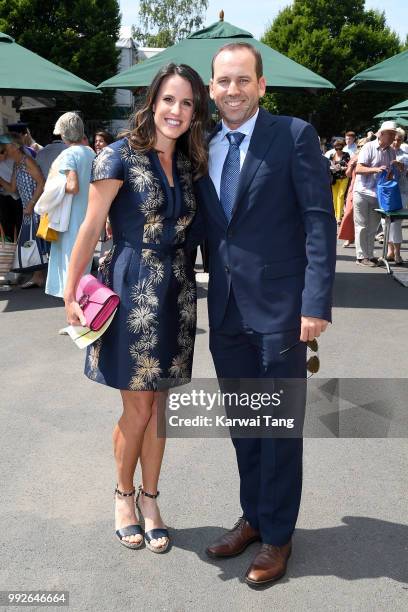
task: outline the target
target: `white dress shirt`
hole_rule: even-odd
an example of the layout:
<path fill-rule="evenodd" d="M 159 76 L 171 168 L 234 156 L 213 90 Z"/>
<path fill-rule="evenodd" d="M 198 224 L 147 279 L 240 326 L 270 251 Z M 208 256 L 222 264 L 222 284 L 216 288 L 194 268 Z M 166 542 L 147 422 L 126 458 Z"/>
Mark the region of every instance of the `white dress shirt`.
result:
<path fill-rule="evenodd" d="M 357 153 L 357 145 L 355 142 L 350 145 L 348 145 L 346 144 L 343 148 L 343 152 L 345 152 L 349 153 L 350 157 Z"/>
<path fill-rule="evenodd" d="M 396 151 L 390 146 L 383 148 L 380 145 L 378 139 L 377 140 L 368 142 L 363 146 L 359 153 L 358 159 L 358 163 L 370 167 L 370 168 L 384 166 L 390 169 L 391 165 L 391 162 L 396 159 Z M 353 191 L 358 193 L 376 198 L 377 197 L 376 190 L 377 183 L 379 178 L 379 174 L 370 173 L 368 174 L 356 174 Z"/>
<path fill-rule="evenodd" d="M 241 170 L 246 156 L 259 111 L 259 108 L 256 113 L 236 130 L 232 130 L 225 125 L 222 120 L 221 130 L 216 134 L 209 144 L 209 173 L 218 195 L 220 198 L 220 187 L 222 171 L 229 147 L 229 142 L 226 135 L 230 132 L 237 132 L 245 134 L 240 146 L 240 170 Z"/>

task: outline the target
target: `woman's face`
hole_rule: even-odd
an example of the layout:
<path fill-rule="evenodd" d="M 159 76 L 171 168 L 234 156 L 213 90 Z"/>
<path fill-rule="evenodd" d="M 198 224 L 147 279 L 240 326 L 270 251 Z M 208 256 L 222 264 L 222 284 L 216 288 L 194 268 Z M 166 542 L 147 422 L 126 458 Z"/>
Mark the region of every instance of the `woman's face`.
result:
<path fill-rule="evenodd" d="M 159 150 L 161 148 L 161 144 L 165 145 L 176 140 L 189 129 L 193 115 L 194 107 L 192 87 L 188 81 L 179 75 L 172 75 L 163 80 L 152 108 L 154 113 L 154 121 L 156 128 L 156 145 Z"/>
<path fill-rule="evenodd" d="M 103 137 L 101 135 L 97 135 L 95 138 L 94 145 L 95 152 L 98 153 L 104 148 L 108 145 L 107 144 Z"/>
<path fill-rule="evenodd" d="M 17 145 L 13 143 L 11 143 L 4 145 L 4 147 L 6 152 L 6 156 L 5 157 L 13 160 L 14 161 L 18 161 L 22 155 L 18 146 L 19 145 Z"/>
<path fill-rule="evenodd" d="M 402 136 L 398 135 L 397 134 L 392 144 L 393 148 L 397 150 L 400 149 L 402 142 Z"/>

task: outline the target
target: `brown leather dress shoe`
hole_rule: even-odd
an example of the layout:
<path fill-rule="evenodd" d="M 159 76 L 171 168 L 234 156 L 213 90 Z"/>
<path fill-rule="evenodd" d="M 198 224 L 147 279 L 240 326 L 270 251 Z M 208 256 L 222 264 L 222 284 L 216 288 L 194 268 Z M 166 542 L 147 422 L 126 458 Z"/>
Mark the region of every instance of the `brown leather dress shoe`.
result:
<path fill-rule="evenodd" d="M 288 561 L 292 548 L 292 544 L 290 540 L 285 546 L 278 546 L 267 544 L 263 544 L 254 559 L 245 576 L 245 581 L 252 586 L 261 586 L 271 582 L 276 581 L 285 575 Z"/>
<path fill-rule="evenodd" d="M 260 541 L 260 534 L 257 530 L 253 529 L 245 518 L 241 517 L 237 522 L 232 529 L 223 534 L 217 541 L 206 549 L 207 555 L 214 558 L 235 556 L 243 552 L 251 542 Z"/>

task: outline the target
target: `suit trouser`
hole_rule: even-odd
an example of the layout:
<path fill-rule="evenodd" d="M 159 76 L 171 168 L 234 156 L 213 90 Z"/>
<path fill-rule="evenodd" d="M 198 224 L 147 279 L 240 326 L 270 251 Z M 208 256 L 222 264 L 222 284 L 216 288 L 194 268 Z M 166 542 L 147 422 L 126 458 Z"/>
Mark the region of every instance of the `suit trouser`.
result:
<path fill-rule="evenodd" d="M 254 438 L 233 437 L 240 477 L 240 500 L 244 516 L 254 528 L 260 530 L 262 542 L 281 546 L 289 541 L 295 528 L 300 504 L 302 484 L 302 461 L 303 441 L 301 437 L 275 438 L 270 437 Z M 281 351 L 294 345 L 299 340 L 300 329 L 269 334 L 261 334 L 252 330 L 243 323 L 233 295 L 232 290 L 222 328 L 210 331 L 210 347 L 218 379 L 283 379 L 287 378 L 306 379 L 306 345 L 302 342 L 283 355 L 279 355 Z M 304 398 L 301 398 L 302 411 L 304 414 Z"/>
<path fill-rule="evenodd" d="M 355 231 L 355 238 L 356 258 L 361 259 L 365 258 L 369 259 L 373 258 L 374 253 L 375 235 L 379 224 L 380 218 L 379 213 L 375 212 L 375 208 L 378 208 L 378 201 L 376 197 L 363 194 L 355 191 L 353 195 L 353 207 Z"/>

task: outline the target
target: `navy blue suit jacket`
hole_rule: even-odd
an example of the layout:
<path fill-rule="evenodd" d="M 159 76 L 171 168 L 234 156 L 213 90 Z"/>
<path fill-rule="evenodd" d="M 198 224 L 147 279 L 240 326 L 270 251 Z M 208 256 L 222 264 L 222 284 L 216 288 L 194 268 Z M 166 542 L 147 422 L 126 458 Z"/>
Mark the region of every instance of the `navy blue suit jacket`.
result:
<path fill-rule="evenodd" d="M 208 304 L 210 328 L 217 330 L 222 324 L 231 286 L 244 322 L 257 332 L 268 333 L 299 328 L 301 314 L 331 321 L 332 290 L 335 268 L 336 246 L 336 229 L 331 190 L 316 132 L 311 125 L 297 118 L 271 115 L 261 107 L 240 176 L 238 191 L 231 221 L 227 221 L 211 179 L 208 174 L 197 181 L 198 214 L 192 228 L 190 244 L 198 243 L 205 236 L 208 241 L 210 262 L 209 275 Z"/>

